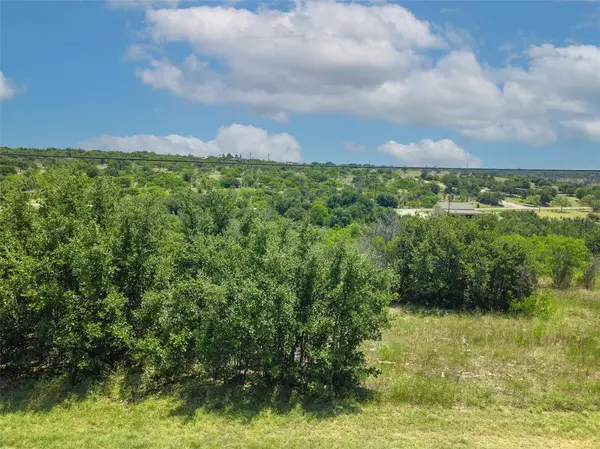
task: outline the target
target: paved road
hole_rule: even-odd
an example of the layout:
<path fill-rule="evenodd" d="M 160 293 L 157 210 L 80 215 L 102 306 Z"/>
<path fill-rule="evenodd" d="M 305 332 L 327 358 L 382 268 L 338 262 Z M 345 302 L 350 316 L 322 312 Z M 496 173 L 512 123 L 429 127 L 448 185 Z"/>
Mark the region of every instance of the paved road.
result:
<path fill-rule="evenodd" d="M 522 205 L 520 204 L 505 200 L 501 200 L 501 204 L 506 208 L 517 209 L 535 209 L 535 207 Z"/>

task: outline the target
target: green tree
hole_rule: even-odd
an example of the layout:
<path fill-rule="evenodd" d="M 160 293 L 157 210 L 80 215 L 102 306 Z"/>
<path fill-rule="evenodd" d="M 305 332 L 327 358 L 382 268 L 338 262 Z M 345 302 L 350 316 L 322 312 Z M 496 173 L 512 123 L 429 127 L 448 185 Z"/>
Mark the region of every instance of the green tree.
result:
<path fill-rule="evenodd" d="M 328 210 L 326 206 L 321 202 L 316 202 L 311 208 L 309 213 L 310 215 L 310 220 L 312 224 L 319 226 L 325 226 L 328 214 Z"/>
<path fill-rule="evenodd" d="M 388 193 L 382 192 L 377 195 L 376 199 L 376 203 L 381 206 L 384 207 L 393 208 L 397 208 L 398 206 L 398 201 L 396 196 L 390 193 Z"/>
<path fill-rule="evenodd" d="M 433 220 L 424 220 L 413 217 L 403 217 L 398 229 L 398 235 L 389 240 L 389 235 L 381 237 L 390 241 L 383 248 L 385 254 L 377 258 L 386 261 L 398 270 L 397 292 L 401 301 L 445 308 L 493 310 L 508 310 L 513 299 L 521 300 L 532 293 L 535 281 L 526 248 L 517 241 L 508 241 L 492 231 L 479 226 L 477 222 L 459 217 L 440 217 Z"/>
<path fill-rule="evenodd" d="M 589 194 L 589 190 L 585 188 L 581 187 L 576 189 L 575 194 L 576 197 L 581 200 L 583 198 L 587 195 Z"/>
<path fill-rule="evenodd" d="M 546 236 L 535 236 L 528 239 L 530 250 L 538 260 L 540 274 L 549 276 L 552 280 L 553 284 L 556 288 L 567 288 L 571 285 L 574 275 L 579 271 L 584 269 L 591 255 L 583 239 L 554 235 Z"/>
<path fill-rule="evenodd" d="M 564 196 L 557 196 L 552 200 L 551 205 L 554 207 L 560 207 L 562 213 L 564 207 L 568 207 L 570 206 L 570 202 L 568 198 Z"/>
<path fill-rule="evenodd" d="M 532 195 L 527 197 L 527 202 L 532 205 L 536 207 L 538 207 L 538 211 L 540 211 L 543 204 L 542 199 L 540 195 Z"/>

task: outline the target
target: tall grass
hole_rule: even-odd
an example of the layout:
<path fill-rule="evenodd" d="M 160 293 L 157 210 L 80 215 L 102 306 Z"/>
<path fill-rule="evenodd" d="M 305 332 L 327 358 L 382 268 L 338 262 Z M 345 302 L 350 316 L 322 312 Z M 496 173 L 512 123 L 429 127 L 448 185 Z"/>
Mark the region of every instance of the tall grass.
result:
<path fill-rule="evenodd" d="M 600 294 L 583 290 L 558 291 L 552 300 L 555 312 L 547 318 L 472 313 L 468 314 L 410 308 L 392 308 L 392 325 L 385 333 L 382 341 L 365 344 L 370 363 L 381 369 L 381 376 L 369 380 L 366 393 L 346 400 L 326 402 L 293 396 L 284 391 L 248 391 L 220 386 L 191 382 L 151 394 L 139 391 L 137 380 L 122 372 L 113 373 L 103 382 L 92 382 L 74 387 L 61 378 L 19 387 L 0 382 L 0 448 L 153 448 L 340 447 L 373 448 L 419 447 L 496 448 L 600 447 Z"/>
<path fill-rule="evenodd" d="M 547 410 L 600 410 L 600 303 L 597 293 L 570 290 L 557 293 L 550 306 L 554 311 L 551 316 L 532 317 L 454 313 L 439 311 L 397 308 L 392 310 L 393 324 L 381 342 L 374 343 L 367 349 L 371 362 L 381 368 L 383 375 L 371 381 L 370 386 L 380 392 L 383 399 L 396 403 L 402 402 L 448 406 L 462 405 L 532 407 Z"/>

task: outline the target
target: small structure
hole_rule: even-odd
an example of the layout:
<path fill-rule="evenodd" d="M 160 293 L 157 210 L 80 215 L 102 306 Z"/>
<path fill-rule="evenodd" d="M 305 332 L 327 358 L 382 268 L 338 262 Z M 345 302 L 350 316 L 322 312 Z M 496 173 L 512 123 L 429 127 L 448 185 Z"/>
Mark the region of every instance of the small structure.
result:
<path fill-rule="evenodd" d="M 453 215 L 458 215 L 462 216 L 471 217 L 482 214 L 482 212 L 475 209 L 471 203 L 459 202 L 443 201 L 445 202 L 440 202 L 435 205 L 433 211 L 433 216 L 438 216 L 446 214 Z"/>

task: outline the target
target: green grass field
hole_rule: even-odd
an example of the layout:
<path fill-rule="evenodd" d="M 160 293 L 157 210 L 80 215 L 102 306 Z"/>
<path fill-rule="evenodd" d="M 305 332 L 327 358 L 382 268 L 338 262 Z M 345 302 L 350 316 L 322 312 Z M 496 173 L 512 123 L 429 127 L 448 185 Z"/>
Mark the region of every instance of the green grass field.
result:
<path fill-rule="evenodd" d="M 562 212 L 554 209 L 550 210 L 542 207 L 541 209 L 536 208 L 532 209 L 535 212 L 541 217 L 566 219 L 583 218 L 587 218 L 591 212 L 591 210 L 577 210 L 567 209 Z M 485 213 L 492 213 L 499 214 L 503 212 L 512 212 L 516 213 L 521 212 L 526 212 L 530 209 L 525 210 L 523 209 L 497 208 L 492 208 L 484 205 L 480 205 L 480 210 Z"/>
<path fill-rule="evenodd" d="M 590 211 L 582 210 L 584 211 L 578 210 L 565 210 L 562 212 L 559 210 L 546 210 L 545 211 L 543 207 L 537 214 L 542 217 L 553 218 L 584 218 L 589 217 Z"/>
<path fill-rule="evenodd" d="M 600 448 L 600 292 L 570 291 L 557 294 L 555 314 L 548 320 L 500 315 L 463 314 L 405 308 L 392 308 L 392 324 L 380 342 L 366 344 L 365 351 L 371 363 L 381 368 L 382 375 L 368 381 L 361 399 L 328 402 L 302 401 L 252 392 L 189 384 L 161 394 L 137 396 L 123 376 L 114 375 L 107 381 L 88 388 L 67 387 L 60 379 L 21 387 L 0 385 L 0 448 L 197 448 L 330 447 L 383 448 L 410 447 L 466 448 Z"/>
<path fill-rule="evenodd" d="M 575 207 L 584 206 L 578 198 L 574 196 L 565 195 L 561 195 L 561 196 L 565 196 L 570 202 L 571 206 Z"/>

